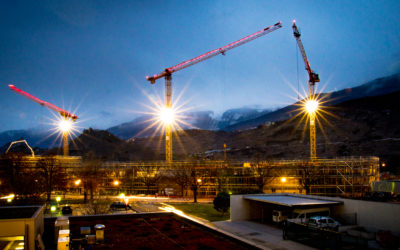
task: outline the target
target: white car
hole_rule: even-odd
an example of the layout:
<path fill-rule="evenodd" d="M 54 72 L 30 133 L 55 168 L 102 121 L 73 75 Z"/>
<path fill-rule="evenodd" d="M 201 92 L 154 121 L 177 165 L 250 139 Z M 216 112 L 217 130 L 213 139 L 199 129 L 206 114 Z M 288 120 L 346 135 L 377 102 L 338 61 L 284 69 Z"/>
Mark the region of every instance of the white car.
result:
<path fill-rule="evenodd" d="M 338 229 L 341 224 L 333 219 L 329 217 L 325 216 L 311 216 L 308 221 L 308 225 L 309 227 L 325 229 L 329 229 L 333 230 L 338 231 Z"/>

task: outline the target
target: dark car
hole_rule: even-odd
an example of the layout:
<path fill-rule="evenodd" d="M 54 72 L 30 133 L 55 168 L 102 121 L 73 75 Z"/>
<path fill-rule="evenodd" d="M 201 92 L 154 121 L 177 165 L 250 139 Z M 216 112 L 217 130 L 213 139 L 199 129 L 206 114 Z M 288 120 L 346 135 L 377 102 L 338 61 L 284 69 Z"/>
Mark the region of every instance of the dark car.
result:
<path fill-rule="evenodd" d="M 122 202 L 114 202 L 110 205 L 110 209 L 113 210 L 118 210 L 125 209 L 123 210 L 131 209 L 130 205 L 126 204 Z"/>
<path fill-rule="evenodd" d="M 65 206 L 63 206 L 61 211 L 63 215 L 72 214 L 72 210 L 71 206 L 67 205 Z"/>

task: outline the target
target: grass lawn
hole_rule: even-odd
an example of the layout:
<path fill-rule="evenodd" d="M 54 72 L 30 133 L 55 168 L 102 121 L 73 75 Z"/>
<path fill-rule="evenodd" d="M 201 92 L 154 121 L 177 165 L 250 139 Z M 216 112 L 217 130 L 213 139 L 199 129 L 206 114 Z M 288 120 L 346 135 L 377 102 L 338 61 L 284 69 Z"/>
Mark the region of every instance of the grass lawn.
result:
<path fill-rule="evenodd" d="M 222 221 L 227 220 L 230 218 L 230 214 L 229 209 L 222 217 L 220 212 L 216 211 L 213 206 L 213 204 L 205 203 L 169 203 L 169 205 L 176 207 L 174 208 L 180 210 L 189 215 L 191 215 L 210 221 Z"/>

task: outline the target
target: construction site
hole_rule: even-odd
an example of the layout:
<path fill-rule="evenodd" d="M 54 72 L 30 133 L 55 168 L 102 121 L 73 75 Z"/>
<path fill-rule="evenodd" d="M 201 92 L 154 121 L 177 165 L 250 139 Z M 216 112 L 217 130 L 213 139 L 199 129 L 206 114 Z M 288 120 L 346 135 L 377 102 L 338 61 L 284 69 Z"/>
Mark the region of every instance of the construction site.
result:
<path fill-rule="evenodd" d="M 315 92 L 315 83 L 320 81 L 318 74 L 311 69 L 295 20 L 292 23 L 293 34 L 303 59 L 308 76 L 308 96 L 301 100 L 299 114 L 309 127 L 309 143 L 310 157 L 306 159 L 259 161 L 255 162 L 227 161 L 226 156 L 226 144 L 224 144 L 225 156 L 225 161 L 191 161 L 179 162 L 173 160 L 173 132 L 179 127 L 172 101 L 172 73 L 183 69 L 228 51 L 276 30 L 282 27 L 281 21 L 275 24 L 227 45 L 209 52 L 166 69 L 161 73 L 145 77 L 152 85 L 160 78 L 165 78 L 165 105 L 161 107 L 158 122 L 165 135 L 165 161 L 159 162 L 131 162 L 111 161 L 88 163 L 84 161 L 79 157 L 69 157 L 69 133 L 72 127 L 70 120 L 75 121 L 78 117 L 71 113 L 17 88 L 13 85 L 9 85 L 11 90 L 31 100 L 60 114 L 59 130 L 63 141 L 63 156 L 52 157 L 50 164 L 55 164 L 64 172 L 67 179 L 65 190 L 79 192 L 90 187 L 91 193 L 104 194 L 117 194 L 123 192 L 129 194 L 150 194 L 213 197 L 220 191 L 227 191 L 234 194 L 247 193 L 270 193 L 281 192 L 335 196 L 360 197 L 370 190 L 371 183 L 379 180 L 379 157 L 353 157 L 329 159 L 321 159 L 317 157 L 316 146 L 316 126 L 319 122 L 318 117 L 322 115 L 319 105 L 319 96 Z M 33 173 L 38 163 L 46 157 L 35 157 L 33 151 L 25 141 L 32 152 L 32 157 L 23 157 L 19 159 L 19 171 Z M 8 158 L 4 156 L 1 160 L 5 166 Z M 90 179 L 90 186 L 87 181 L 80 181 L 85 178 Z M 7 184 L 7 179 L 1 181 Z M 2 176 L 8 176 L 5 172 Z"/>
<path fill-rule="evenodd" d="M 131 194 L 142 194 L 182 196 L 193 196 L 193 190 L 196 190 L 199 197 L 213 197 L 220 191 L 224 190 L 233 194 L 250 193 L 291 193 L 350 197 L 361 197 L 371 190 L 371 183 L 379 180 L 379 159 L 375 157 L 360 157 L 350 158 L 303 160 L 276 160 L 265 162 L 235 162 L 213 161 L 185 162 L 105 162 L 98 166 L 90 179 L 95 183 L 93 193 L 107 195 L 115 195 L 120 193 Z M 83 192 L 87 164 L 79 157 L 55 157 L 52 163 L 65 173 L 66 181 L 64 192 Z M 20 172 L 34 175 L 40 171 L 39 162 L 44 160 L 49 162 L 48 157 L 39 157 L 21 157 L 18 162 Z M 3 185 L 7 183 L 7 173 L 1 173 Z M 6 167 L 8 158 L 1 157 L 1 164 Z"/>

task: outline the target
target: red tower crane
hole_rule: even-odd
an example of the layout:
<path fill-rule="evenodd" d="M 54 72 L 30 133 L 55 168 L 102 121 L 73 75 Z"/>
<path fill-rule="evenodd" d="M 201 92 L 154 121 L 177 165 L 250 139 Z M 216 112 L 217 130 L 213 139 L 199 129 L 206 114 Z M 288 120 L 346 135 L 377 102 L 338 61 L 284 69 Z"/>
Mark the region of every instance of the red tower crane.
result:
<path fill-rule="evenodd" d="M 39 104 L 57 112 L 67 121 L 69 117 L 72 121 L 74 121 L 79 118 L 74 114 L 71 113 L 52 104 L 48 102 L 41 100 L 38 98 L 10 84 L 11 85 L 8 85 L 11 90 L 35 102 L 39 103 Z M 63 150 L 64 156 L 68 156 L 69 152 L 68 139 L 68 130 L 64 130 L 63 133 Z"/>
<path fill-rule="evenodd" d="M 169 68 L 166 68 L 162 73 L 151 76 L 146 76 L 146 79 L 153 85 L 157 79 L 164 77 L 165 79 L 165 105 L 167 109 L 171 109 L 172 105 L 172 73 L 193 65 L 213 57 L 217 55 L 221 54 L 225 55 L 225 52 L 239 46 L 251 41 L 257 38 L 267 34 L 282 27 L 281 22 L 279 22 L 257 32 L 225 46 L 208 52 L 192 59 L 188 60 Z M 166 152 L 166 161 L 171 163 L 172 159 L 172 125 L 167 123 L 166 128 L 166 146 L 165 144 Z"/>
<path fill-rule="evenodd" d="M 320 82 L 319 75 L 312 70 L 304 49 L 302 42 L 300 38 L 301 35 L 296 25 L 296 21 L 294 19 L 292 29 L 293 27 L 293 33 L 296 40 L 304 61 L 306 69 L 308 73 L 309 77 L 309 85 L 308 83 L 309 91 L 308 102 L 315 103 L 311 106 L 313 106 L 317 107 L 318 103 L 315 99 L 315 84 L 316 82 Z M 310 156 L 311 160 L 316 159 L 316 137 L 315 116 L 315 110 L 311 112 L 309 112 L 310 120 Z"/>

